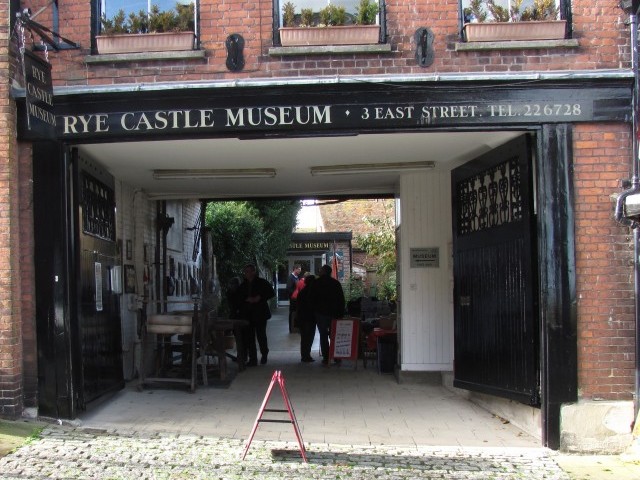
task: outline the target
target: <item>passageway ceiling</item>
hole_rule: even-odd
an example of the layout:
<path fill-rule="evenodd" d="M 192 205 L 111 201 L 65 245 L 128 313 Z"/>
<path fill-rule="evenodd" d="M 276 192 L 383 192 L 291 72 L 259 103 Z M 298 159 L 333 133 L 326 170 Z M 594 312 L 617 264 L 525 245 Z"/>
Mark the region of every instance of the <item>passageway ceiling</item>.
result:
<path fill-rule="evenodd" d="M 268 197 L 296 197 L 300 198 L 394 194 L 397 189 L 399 172 L 311 176 L 309 167 L 335 165 L 431 161 L 435 162 L 435 170 L 447 171 L 523 133 L 512 131 L 475 131 L 471 132 L 437 132 L 366 134 L 351 136 L 262 139 L 241 140 L 236 138 L 153 141 L 81 145 L 79 153 L 96 161 L 113 174 L 116 179 L 144 191 L 153 199 L 197 198 L 202 199 Z M 153 178 L 153 170 L 160 169 L 215 169 L 273 168 L 277 173 L 274 178 L 157 180 Z"/>

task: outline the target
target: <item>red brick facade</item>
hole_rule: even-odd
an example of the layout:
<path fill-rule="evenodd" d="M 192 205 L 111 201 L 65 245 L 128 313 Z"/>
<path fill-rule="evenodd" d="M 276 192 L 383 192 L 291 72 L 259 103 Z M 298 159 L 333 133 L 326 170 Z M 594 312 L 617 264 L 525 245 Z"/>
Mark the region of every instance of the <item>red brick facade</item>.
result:
<path fill-rule="evenodd" d="M 620 180 L 630 178 L 629 159 L 630 129 L 624 125 L 579 125 L 574 130 L 574 163 L 576 260 L 578 315 L 579 322 L 578 335 L 579 384 L 581 397 L 593 399 L 630 400 L 632 395 L 631 387 L 634 383 L 635 368 L 633 354 L 635 338 L 634 315 L 632 231 L 616 223 L 612 216 L 612 204 L 608 195 L 620 189 Z"/>
<path fill-rule="evenodd" d="M 80 44 L 82 49 L 55 53 L 53 76 L 58 85 L 89 85 L 253 78 L 350 75 L 373 75 L 478 72 L 490 73 L 582 69 L 618 69 L 629 65 L 629 34 L 625 16 L 614 0 L 598 2 L 579 0 L 572 2 L 573 36 L 580 44 L 580 48 L 546 48 L 527 50 L 456 51 L 455 44 L 461 40 L 458 31 L 458 0 L 440 0 L 386 1 L 388 42 L 391 46 L 391 53 L 379 54 L 303 55 L 290 57 L 269 55 L 272 45 L 272 2 L 263 0 L 257 2 L 204 0 L 200 4 L 201 47 L 207 51 L 204 59 L 161 61 L 117 62 L 98 64 L 85 64 L 84 59 L 90 52 L 91 39 L 89 27 L 90 3 L 72 0 L 60 3 L 60 34 Z M 435 61 L 429 68 L 416 65 L 414 32 L 425 25 L 434 32 Z M 242 72 L 230 72 L 225 65 L 226 57 L 225 40 L 231 33 L 238 33 L 245 38 L 244 57 L 246 64 Z M 47 20 L 45 12 L 36 19 L 47 26 Z M 30 7 L 36 11 L 42 2 L 37 2 Z"/>
<path fill-rule="evenodd" d="M 65 0 L 59 1 L 59 34 L 80 44 L 82 48 L 49 53 L 55 86 L 109 85 L 136 83 L 180 82 L 293 77 L 367 75 L 432 75 L 458 73 L 504 73 L 630 69 L 629 28 L 616 0 L 573 0 L 573 37 L 580 45 L 555 48 L 457 51 L 456 45 L 459 41 L 459 0 L 386 0 L 386 26 L 391 53 L 358 53 L 285 56 L 272 55 L 272 1 L 208 0 L 200 1 L 200 43 L 206 54 L 202 58 L 132 61 L 86 62 L 91 54 L 91 5 L 89 1 Z M 630 229 L 618 225 L 612 217 L 613 207 L 610 195 L 621 190 L 621 180 L 630 178 L 631 135 L 628 124 L 582 124 L 574 127 L 574 160 L 576 267 L 578 322 L 578 351 L 580 396 L 589 399 L 631 400 L 634 384 L 634 334 L 633 254 Z M 2 1 L 0 56 L 1 79 L 0 150 L 0 306 L 0 416 L 18 417 L 25 406 L 37 406 L 37 362 L 33 275 L 33 222 L 31 206 L 31 154 L 29 145 L 16 144 L 15 104 L 10 99 L 8 1 Z M 425 25 L 434 32 L 434 63 L 426 69 L 416 64 L 414 32 Z M 247 63 L 241 72 L 230 72 L 226 67 L 225 38 L 235 32 L 245 38 L 244 58 Z M 36 19 L 52 28 L 50 7 Z M 35 12 L 49 2 L 39 0 L 28 6 Z"/>
<path fill-rule="evenodd" d="M 15 416 L 22 414 L 23 404 L 23 348 L 21 324 L 21 287 L 18 251 L 20 243 L 19 220 L 19 167 L 16 156 L 16 124 L 15 105 L 8 101 L 11 84 L 9 49 L 8 2 L 1 2 L 0 9 L 4 14 L 0 23 L 0 31 L 3 32 L 0 42 L 0 98 L 4 99 L 0 107 L 0 173 L 0 336 L 0 415 Z"/>

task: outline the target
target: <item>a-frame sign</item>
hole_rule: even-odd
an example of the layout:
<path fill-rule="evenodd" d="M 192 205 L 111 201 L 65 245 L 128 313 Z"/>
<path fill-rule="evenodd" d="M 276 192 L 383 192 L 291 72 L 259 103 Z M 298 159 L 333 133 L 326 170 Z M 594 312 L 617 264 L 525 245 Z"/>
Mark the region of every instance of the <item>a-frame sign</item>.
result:
<path fill-rule="evenodd" d="M 303 460 L 307 464 L 307 459 L 306 452 L 302 438 L 291 402 L 285 385 L 285 381 L 280 370 L 275 370 L 265 396 L 244 449 L 242 456 L 242 461 L 245 458 L 255 434 L 259 423 L 263 422 L 280 423 L 292 423 Z M 276 384 L 279 386 L 286 409 L 270 409 L 266 408 L 274 387 Z M 278 413 L 288 413 L 289 419 L 263 419 L 262 417 L 265 412 Z"/>

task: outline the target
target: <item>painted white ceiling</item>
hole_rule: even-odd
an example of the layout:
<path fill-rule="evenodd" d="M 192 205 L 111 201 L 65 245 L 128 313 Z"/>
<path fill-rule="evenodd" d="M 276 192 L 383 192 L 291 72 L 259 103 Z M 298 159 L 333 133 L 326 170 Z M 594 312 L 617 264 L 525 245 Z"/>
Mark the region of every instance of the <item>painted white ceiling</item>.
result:
<path fill-rule="evenodd" d="M 256 139 L 246 140 L 230 139 L 173 140 L 81 145 L 80 153 L 98 162 L 118 179 L 134 187 L 143 189 L 150 197 L 158 199 L 180 198 L 287 197 L 309 198 L 322 196 L 394 194 L 399 177 L 397 172 L 332 176 L 311 176 L 309 168 L 313 166 L 428 161 L 436 162 L 436 170 L 449 170 L 518 136 L 523 132 L 477 131 L 473 132 L 430 132 L 374 134 L 363 134 L 355 136 L 298 138 Z M 213 169 L 226 169 L 253 168 L 272 168 L 276 170 L 275 178 L 247 179 L 219 179 L 157 180 L 152 177 L 153 169 Z"/>

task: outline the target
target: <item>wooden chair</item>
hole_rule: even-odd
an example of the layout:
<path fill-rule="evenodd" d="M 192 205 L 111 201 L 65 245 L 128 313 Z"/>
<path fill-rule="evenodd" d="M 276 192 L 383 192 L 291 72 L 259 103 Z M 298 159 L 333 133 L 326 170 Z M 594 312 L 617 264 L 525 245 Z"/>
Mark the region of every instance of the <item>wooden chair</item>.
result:
<path fill-rule="evenodd" d="M 219 374 L 220 380 L 226 380 L 227 376 L 227 358 L 236 358 L 226 351 L 235 347 L 234 330 L 234 320 L 217 317 L 217 312 L 213 309 L 207 316 L 205 337 L 207 345 L 207 349 L 209 353 L 217 357 L 218 362 Z"/>
<path fill-rule="evenodd" d="M 141 331 L 141 370 L 139 374 L 139 389 L 143 389 L 146 384 L 160 382 L 186 384 L 191 392 L 195 392 L 196 386 L 196 364 L 197 358 L 196 337 L 194 333 L 198 332 L 198 311 L 190 315 L 184 313 L 178 314 L 169 313 L 165 314 L 155 314 L 143 319 Z M 149 334 L 157 334 L 157 349 L 154 376 L 146 376 L 149 367 L 146 353 L 149 347 Z M 176 370 L 183 375 L 175 375 Z"/>

